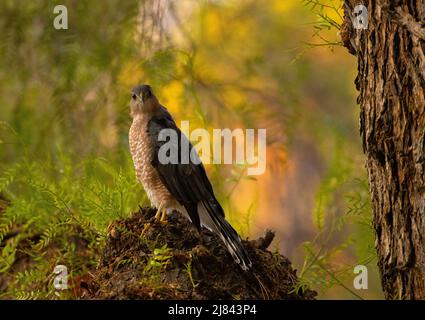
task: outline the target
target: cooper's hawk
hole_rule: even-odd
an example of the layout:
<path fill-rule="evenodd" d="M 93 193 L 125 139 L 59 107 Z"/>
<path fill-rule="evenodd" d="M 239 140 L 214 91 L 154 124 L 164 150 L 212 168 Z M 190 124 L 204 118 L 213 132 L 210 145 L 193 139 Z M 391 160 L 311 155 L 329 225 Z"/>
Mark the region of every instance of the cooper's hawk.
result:
<path fill-rule="evenodd" d="M 155 218 L 165 222 L 167 214 L 175 210 L 185 215 L 195 226 L 199 231 L 204 227 L 217 234 L 221 239 L 234 259 L 246 272 L 252 264 L 239 236 L 233 228 L 225 219 L 224 211 L 215 196 L 210 182 L 206 174 L 204 167 L 200 161 L 181 161 L 181 152 L 184 141 L 189 145 L 189 154 L 194 153 L 197 158 L 197 152 L 188 141 L 186 137 L 176 125 L 172 117 L 165 107 L 161 105 L 152 91 L 151 87 L 147 85 L 141 85 L 133 88 L 130 105 L 133 120 L 129 134 L 129 143 L 137 178 L 143 185 L 152 205 L 158 209 Z M 176 132 L 178 140 L 173 150 L 178 152 L 178 162 L 162 163 L 158 153 L 160 149 L 167 141 L 158 138 L 163 129 L 170 129 Z"/>

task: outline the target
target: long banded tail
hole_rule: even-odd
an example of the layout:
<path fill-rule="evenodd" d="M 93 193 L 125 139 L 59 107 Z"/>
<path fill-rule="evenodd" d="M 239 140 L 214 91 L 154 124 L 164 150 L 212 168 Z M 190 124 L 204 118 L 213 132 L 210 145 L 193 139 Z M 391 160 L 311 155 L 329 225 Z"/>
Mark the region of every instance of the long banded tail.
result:
<path fill-rule="evenodd" d="M 198 211 L 200 216 L 201 224 L 211 231 L 218 235 L 235 261 L 244 271 L 248 271 L 252 267 L 252 263 L 239 235 L 225 218 L 221 207 L 218 203 L 204 202 L 198 205 Z"/>

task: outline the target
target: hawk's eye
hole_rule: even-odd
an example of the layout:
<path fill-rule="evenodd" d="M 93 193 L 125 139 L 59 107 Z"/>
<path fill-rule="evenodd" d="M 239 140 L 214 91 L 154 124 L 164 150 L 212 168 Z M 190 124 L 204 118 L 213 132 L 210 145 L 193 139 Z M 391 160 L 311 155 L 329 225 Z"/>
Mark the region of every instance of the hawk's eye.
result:
<path fill-rule="evenodd" d="M 133 93 L 132 94 L 132 98 L 134 101 L 137 97 L 137 95 Z"/>

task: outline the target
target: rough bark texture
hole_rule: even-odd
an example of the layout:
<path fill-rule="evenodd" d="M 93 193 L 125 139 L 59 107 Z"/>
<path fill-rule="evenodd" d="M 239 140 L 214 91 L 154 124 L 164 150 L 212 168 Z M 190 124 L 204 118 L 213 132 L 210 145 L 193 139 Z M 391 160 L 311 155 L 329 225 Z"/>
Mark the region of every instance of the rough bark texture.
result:
<path fill-rule="evenodd" d="M 425 97 L 425 1 L 363 1 L 368 10 L 369 23 L 367 30 L 353 29 L 352 16 L 353 8 L 361 1 L 345 1 L 345 21 L 341 29 L 341 38 L 348 51 L 358 57 L 358 75 L 355 83 L 359 91 L 358 102 L 360 106 L 360 132 L 362 137 L 364 151 L 367 157 L 366 165 L 368 172 L 374 217 L 373 221 L 376 234 L 376 246 L 383 290 L 387 299 L 425 299 Z"/>

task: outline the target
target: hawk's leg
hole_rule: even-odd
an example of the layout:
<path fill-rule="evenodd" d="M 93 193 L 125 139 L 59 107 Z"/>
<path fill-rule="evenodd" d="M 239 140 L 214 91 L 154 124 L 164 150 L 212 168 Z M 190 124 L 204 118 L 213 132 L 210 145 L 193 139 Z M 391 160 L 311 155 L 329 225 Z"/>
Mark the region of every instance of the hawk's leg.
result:
<path fill-rule="evenodd" d="M 159 205 L 159 206 L 156 213 L 154 218 L 155 220 L 161 222 L 159 223 L 165 224 L 167 223 L 166 216 L 166 210 L 162 208 L 164 207 L 161 205 Z M 151 224 L 149 221 L 147 224 L 146 222 L 142 231 L 141 236 L 144 236 L 151 226 Z"/>
<path fill-rule="evenodd" d="M 160 220 L 162 215 L 162 205 L 159 205 L 159 206 L 155 215 L 155 220 Z"/>
<path fill-rule="evenodd" d="M 147 224 L 146 222 L 142 231 L 141 236 L 144 236 L 149 229 L 150 229 L 151 225 L 151 224 L 149 221 Z M 162 210 L 161 209 L 161 204 L 158 208 L 154 218 L 156 219 L 154 220 L 158 220 L 160 219 Z"/>
<path fill-rule="evenodd" d="M 166 209 L 163 209 L 162 212 L 161 216 L 159 221 L 163 224 L 167 224 L 167 213 Z"/>
<path fill-rule="evenodd" d="M 157 212 L 155 216 L 155 219 L 161 223 L 164 224 L 168 223 L 166 218 L 167 212 L 166 208 L 164 208 L 163 204 L 160 204 Z"/>

